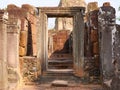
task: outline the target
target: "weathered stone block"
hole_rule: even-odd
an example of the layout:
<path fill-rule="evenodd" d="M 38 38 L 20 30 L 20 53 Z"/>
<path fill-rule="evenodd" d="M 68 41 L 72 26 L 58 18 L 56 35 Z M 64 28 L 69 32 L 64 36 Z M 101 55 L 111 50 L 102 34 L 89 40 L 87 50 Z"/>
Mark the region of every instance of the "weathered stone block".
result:
<path fill-rule="evenodd" d="M 8 68 L 8 78 L 9 82 L 13 82 L 16 83 L 20 78 L 18 73 L 16 72 L 18 72 L 17 69 L 13 68 Z"/>
<path fill-rule="evenodd" d="M 105 2 L 104 1 L 103 6 L 110 6 L 110 2 Z"/>
<path fill-rule="evenodd" d="M 49 33 L 49 37 L 51 37 L 53 44 L 50 44 L 50 40 L 49 42 L 49 46 L 52 45 L 54 46 L 50 46 L 54 48 L 53 49 L 52 51 L 57 53 L 62 52 L 68 52 L 69 50 L 68 51 L 69 45 L 69 40 L 68 40 L 70 36 L 70 30 L 60 30 L 55 32 L 54 33 L 53 35 L 50 31 Z M 68 48 L 67 49 L 67 47 L 68 47 Z M 50 51 L 50 50 L 49 49 L 49 51 Z"/>
<path fill-rule="evenodd" d="M 28 35 L 27 31 L 20 31 L 20 41 L 19 45 L 22 47 L 26 48 L 27 46 L 27 39 Z"/>
<path fill-rule="evenodd" d="M 26 49 L 23 47 L 19 46 L 19 55 L 21 56 L 25 56 L 26 54 Z"/>
<path fill-rule="evenodd" d="M 13 4 L 9 4 L 7 7 L 8 10 L 19 9 L 19 7 L 17 7 L 17 6 Z"/>
<path fill-rule="evenodd" d="M 95 42 L 93 45 L 93 52 L 94 54 L 98 54 L 99 53 L 99 49 L 98 42 Z"/>
<path fill-rule="evenodd" d="M 100 64 L 99 55 L 94 55 L 95 65 L 95 66 L 99 68 L 100 66 Z"/>
<path fill-rule="evenodd" d="M 40 63 L 39 63 L 37 58 L 33 57 L 20 57 L 20 61 L 21 63 L 20 64 L 21 70 L 20 70 L 24 81 L 34 81 L 38 76 L 39 74 L 40 76 L 40 71 L 41 67 L 40 69 Z"/>
<path fill-rule="evenodd" d="M 96 30 L 91 30 L 91 41 L 93 42 L 97 42 L 98 40 L 98 31 Z"/>
<path fill-rule="evenodd" d="M 67 86 L 68 86 L 68 81 L 60 80 L 56 80 L 52 82 L 52 85 L 55 86 L 64 86 L 62 87 Z"/>
<path fill-rule="evenodd" d="M 22 7 L 24 9 L 32 14 L 35 14 L 36 8 L 34 6 L 27 4 L 23 4 Z"/>
<path fill-rule="evenodd" d="M 21 26 L 21 30 L 24 31 L 22 30 L 28 31 L 28 22 L 25 18 L 21 18 L 21 23 L 22 21 Z"/>
<path fill-rule="evenodd" d="M 88 4 L 87 8 L 88 12 L 93 11 L 98 9 L 98 3 L 96 2 L 92 2 L 88 3 Z"/>

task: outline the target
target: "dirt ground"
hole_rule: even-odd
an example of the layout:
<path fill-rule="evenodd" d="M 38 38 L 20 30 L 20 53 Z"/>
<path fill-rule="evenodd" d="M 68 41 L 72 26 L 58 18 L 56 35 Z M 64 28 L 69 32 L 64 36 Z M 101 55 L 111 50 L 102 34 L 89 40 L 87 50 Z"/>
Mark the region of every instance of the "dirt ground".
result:
<path fill-rule="evenodd" d="M 18 88 L 20 89 L 18 90 L 103 90 L 101 86 L 99 85 L 85 85 L 71 86 L 63 87 L 59 87 L 48 85 L 26 85 Z"/>

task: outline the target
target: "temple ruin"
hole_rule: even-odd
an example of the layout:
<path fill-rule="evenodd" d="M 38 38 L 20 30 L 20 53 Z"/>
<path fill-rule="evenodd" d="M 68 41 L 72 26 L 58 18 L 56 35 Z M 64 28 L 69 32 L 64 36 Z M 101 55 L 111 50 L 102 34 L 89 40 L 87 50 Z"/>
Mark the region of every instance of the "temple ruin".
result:
<path fill-rule="evenodd" d="M 120 54 L 119 47 L 119 42 L 120 26 L 115 24 L 115 9 L 111 6 L 109 2 L 104 3 L 102 7 L 98 7 L 97 2 L 92 2 L 88 4 L 85 10 L 86 5 L 84 1 L 80 7 L 79 5 L 72 7 L 64 5 L 59 7 L 36 7 L 26 4 L 22 4 L 21 8 L 16 6 L 12 4 L 8 5 L 6 10 L 0 10 L 0 50 L 1 48 L 0 55 L 0 90 L 18 90 L 15 88 L 21 85 L 26 84 L 31 82 L 34 83 L 49 83 L 57 79 L 60 80 L 64 80 L 69 81 L 69 84 L 87 83 L 88 84 L 97 84 L 104 88 L 108 88 L 108 90 L 118 90 L 114 87 L 120 88 L 119 83 L 119 52 Z M 55 17 L 56 19 L 56 24 L 53 30 L 48 30 L 48 18 Z M 14 83 L 16 87 L 13 88 L 10 83 Z M 110 85 L 106 82 L 110 81 Z M 60 5 L 63 3 L 61 1 Z M 69 22 L 67 23 L 64 22 Z"/>

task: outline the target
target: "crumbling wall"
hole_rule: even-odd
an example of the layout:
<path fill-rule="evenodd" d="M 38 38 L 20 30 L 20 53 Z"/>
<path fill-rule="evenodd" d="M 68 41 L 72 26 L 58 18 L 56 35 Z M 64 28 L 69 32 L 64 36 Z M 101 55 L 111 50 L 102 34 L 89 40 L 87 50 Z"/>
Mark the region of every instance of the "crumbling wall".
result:
<path fill-rule="evenodd" d="M 60 31 L 56 30 L 49 30 L 48 33 L 48 58 L 50 59 L 54 59 L 52 60 L 56 59 L 60 59 L 65 58 L 63 59 L 67 58 L 65 59 L 70 58 L 72 57 L 72 45 L 71 34 L 70 30 L 58 30 Z"/>
<path fill-rule="evenodd" d="M 98 27 L 98 6 L 97 2 L 92 2 L 88 4 L 87 9 L 89 10 L 87 10 L 88 12 L 86 14 L 86 21 L 85 36 L 85 66 L 86 76 L 90 78 L 90 80 L 89 78 L 90 82 L 94 82 L 95 81 L 100 82 L 100 66 L 99 51 L 99 42 Z"/>
<path fill-rule="evenodd" d="M 19 55 L 22 56 L 27 56 L 25 55 L 32 56 L 36 56 L 37 51 L 36 46 L 37 48 L 36 43 L 36 35 L 37 37 L 36 33 L 37 35 L 36 25 L 37 27 L 36 22 L 37 22 L 36 9 L 34 7 L 27 4 L 22 5 L 22 8 L 21 8 L 14 5 L 8 5 L 7 10 L 9 14 L 9 18 L 16 17 L 14 18 L 18 18 L 20 19 L 22 24 L 21 25 L 20 38 L 20 42 L 19 47 L 20 45 L 19 50 L 20 48 L 19 52 L 20 50 Z"/>
<path fill-rule="evenodd" d="M 38 76 L 38 71 L 39 73 L 38 68 L 39 68 L 40 71 L 40 67 L 38 67 L 37 68 L 38 63 L 40 65 L 40 61 L 38 62 L 38 60 L 36 56 L 37 56 L 37 34 L 38 26 L 39 26 L 37 22 L 38 22 L 39 18 L 38 16 L 37 18 L 37 10 L 36 8 L 32 6 L 27 4 L 23 4 L 21 8 L 16 6 L 12 4 L 11 4 L 7 6 L 7 10 L 9 14 L 9 19 L 13 18 L 13 22 L 15 17 L 16 18 L 20 19 L 21 23 L 20 29 L 19 46 L 19 57 L 20 55 L 19 61 L 20 63 L 19 64 L 21 73 L 20 71 L 21 76 L 22 74 L 22 79 L 24 79 L 27 77 L 30 78 L 30 77 L 34 77 L 35 80 L 36 76 L 36 75 L 33 75 L 31 76 L 31 73 L 27 73 L 27 74 L 24 72 L 28 72 L 35 71 L 33 72 L 37 73 L 37 76 Z M 25 79 L 27 80 L 34 80 L 32 79 Z M 25 57 L 28 56 L 27 58 Z M 33 58 L 35 59 L 30 59 Z M 14 24 L 14 22 L 12 23 Z M 30 69 L 29 67 L 30 65 Z M 32 71 L 31 69 L 32 67 Z M 8 46 L 9 48 L 9 45 Z M 37 64 L 34 64 L 35 63 Z M 33 70 L 34 69 L 36 70 Z"/>

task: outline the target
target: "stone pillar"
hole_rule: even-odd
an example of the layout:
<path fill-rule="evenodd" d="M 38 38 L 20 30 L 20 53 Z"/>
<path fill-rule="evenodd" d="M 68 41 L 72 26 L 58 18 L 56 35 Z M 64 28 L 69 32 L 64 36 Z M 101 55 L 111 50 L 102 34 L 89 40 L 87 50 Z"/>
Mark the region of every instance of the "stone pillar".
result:
<path fill-rule="evenodd" d="M 7 21 L 8 17 L 7 13 L 3 10 L 0 10 L 0 90 L 9 90 L 7 89 L 8 87 L 8 83 L 7 68 L 7 31 L 6 33 L 7 29 Z"/>
<path fill-rule="evenodd" d="M 101 72 L 103 80 L 104 83 L 112 79 L 114 75 L 114 66 L 112 62 L 112 30 L 114 29 L 115 25 L 115 9 L 112 7 L 108 5 L 110 4 L 104 3 L 102 7 L 100 7 L 99 12 L 98 18 L 99 24 L 99 35 L 100 51 L 100 57 L 102 70 L 101 71 L 103 72 Z"/>
<path fill-rule="evenodd" d="M 10 18 L 8 23 L 7 38 L 7 44 L 8 42 L 7 47 L 7 54 L 8 68 L 8 76 L 9 82 L 15 81 L 13 82 L 17 83 L 20 79 L 19 70 L 19 37 L 20 27 L 21 23 L 19 19 L 12 17 L 14 18 Z"/>
<path fill-rule="evenodd" d="M 74 62 L 73 60 L 74 63 L 75 75 L 79 77 L 84 77 L 84 29 L 85 25 L 84 27 L 83 13 L 81 13 L 82 11 L 78 13 L 76 13 L 76 15 L 74 17 L 74 23 L 73 38 L 73 54 Z"/>

